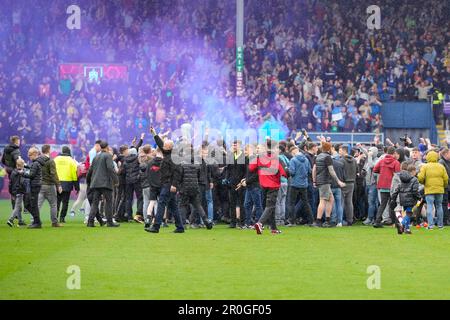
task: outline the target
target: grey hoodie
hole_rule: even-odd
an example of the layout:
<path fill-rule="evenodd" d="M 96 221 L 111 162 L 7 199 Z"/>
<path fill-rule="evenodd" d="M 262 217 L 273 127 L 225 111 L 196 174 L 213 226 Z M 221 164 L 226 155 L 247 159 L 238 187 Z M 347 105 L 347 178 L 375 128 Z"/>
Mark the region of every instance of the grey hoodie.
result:
<path fill-rule="evenodd" d="M 375 147 L 368 148 L 370 149 L 368 150 L 372 152 L 372 157 L 367 156 L 367 160 L 364 169 L 367 172 L 366 177 L 366 185 L 368 186 L 372 185 L 376 185 L 377 181 L 375 174 L 373 174 L 373 169 L 378 160 L 379 160 L 377 156 L 379 150 Z"/>

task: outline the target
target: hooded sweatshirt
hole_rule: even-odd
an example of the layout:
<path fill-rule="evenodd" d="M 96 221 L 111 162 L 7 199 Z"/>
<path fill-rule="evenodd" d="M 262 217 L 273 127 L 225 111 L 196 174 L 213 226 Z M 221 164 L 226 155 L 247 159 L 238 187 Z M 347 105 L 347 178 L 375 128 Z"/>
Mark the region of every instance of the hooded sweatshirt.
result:
<path fill-rule="evenodd" d="M 298 188 L 308 188 L 309 176 L 311 172 L 311 166 L 309 161 L 303 153 L 299 152 L 296 156 L 292 158 L 289 164 L 289 171 L 291 178 L 291 186 Z"/>
<path fill-rule="evenodd" d="M 56 170 L 56 165 L 54 161 L 54 160 L 47 156 L 43 155 L 38 158 L 42 159 L 42 185 L 52 185 L 59 186 L 60 184 L 58 176 Z"/>
<path fill-rule="evenodd" d="M 130 153 L 126 158 L 125 156 L 123 168 L 125 172 L 125 178 L 126 184 L 134 184 L 139 182 L 140 180 L 140 167 L 138 159 L 138 155 L 130 152 Z"/>
<path fill-rule="evenodd" d="M 445 168 L 442 164 L 438 163 L 439 155 L 435 152 L 431 150 L 426 157 L 427 163 L 421 167 L 418 177 L 419 182 L 425 186 L 425 195 L 436 194 L 444 194 L 448 185 L 448 176 Z"/>
<path fill-rule="evenodd" d="M 390 190 L 394 173 L 400 171 L 400 163 L 391 155 L 388 154 L 374 166 L 373 172 L 379 174 L 377 186 L 377 189 L 385 189 Z"/>
<path fill-rule="evenodd" d="M 364 166 L 364 170 L 366 171 L 366 185 L 368 186 L 376 184 L 376 177 L 373 173 L 373 169 L 378 159 L 377 154 L 378 156 L 378 150 L 376 147 L 372 147 L 368 150 L 372 153 L 372 157 L 368 156 L 366 162 Z"/>
<path fill-rule="evenodd" d="M 14 144 L 9 144 L 11 145 L 6 146 L 3 152 L 3 156 L 1 160 L 1 162 L 5 165 L 7 173 L 9 174 L 13 171 L 12 170 L 16 168 L 16 162 L 20 155 L 20 150 L 18 146 Z"/>
<path fill-rule="evenodd" d="M 342 157 L 344 164 L 344 175 L 345 179 L 344 182 L 347 183 L 354 183 L 356 179 L 357 168 L 357 164 L 355 158 L 349 155 L 344 155 L 346 156 Z"/>

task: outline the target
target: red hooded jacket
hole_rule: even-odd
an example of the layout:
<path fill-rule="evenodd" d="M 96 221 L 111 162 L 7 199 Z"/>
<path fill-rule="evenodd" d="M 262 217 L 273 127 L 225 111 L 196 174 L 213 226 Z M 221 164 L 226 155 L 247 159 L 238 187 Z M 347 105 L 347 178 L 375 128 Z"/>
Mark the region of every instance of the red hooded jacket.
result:
<path fill-rule="evenodd" d="M 394 173 L 399 172 L 400 170 L 400 162 L 391 155 L 388 154 L 374 166 L 373 173 L 379 174 L 377 186 L 377 189 L 390 189 Z"/>
<path fill-rule="evenodd" d="M 259 180 L 261 187 L 267 189 L 280 189 L 280 184 L 281 176 L 287 177 L 286 173 L 280 162 L 278 157 L 272 155 L 268 155 L 270 156 L 259 157 L 254 161 L 249 164 L 249 170 L 252 172 L 258 171 Z"/>

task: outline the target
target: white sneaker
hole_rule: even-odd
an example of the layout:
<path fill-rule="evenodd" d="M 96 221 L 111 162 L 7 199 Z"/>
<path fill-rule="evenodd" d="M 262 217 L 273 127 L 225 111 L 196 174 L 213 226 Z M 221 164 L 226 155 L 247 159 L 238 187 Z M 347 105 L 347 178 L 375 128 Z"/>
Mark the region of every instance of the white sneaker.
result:
<path fill-rule="evenodd" d="M 73 217 L 75 216 L 75 211 L 71 210 L 70 212 L 70 216 Z"/>
<path fill-rule="evenodd" d="M 338 227 L 342 227 L 343 226 L 342 223 L 339 223 L 335 226 Z"/>

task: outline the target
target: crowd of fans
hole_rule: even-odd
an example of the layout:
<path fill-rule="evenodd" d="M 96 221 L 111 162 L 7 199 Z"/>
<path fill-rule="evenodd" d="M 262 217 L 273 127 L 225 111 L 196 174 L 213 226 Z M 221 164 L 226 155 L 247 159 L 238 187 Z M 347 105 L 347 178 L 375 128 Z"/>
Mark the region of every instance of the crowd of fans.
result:
<path fill-rule="evenodd" d="M 269 139 L 260 144 L 246 143 L 235 139 L 228 148 L 224 143 L 204 143 L 198 148 L 183 141 L 175 143 L 166 137 L 161 136 L 151 127 L 152 135 L 157 145 L 156 149 L 144 143 L 145 134 L 131 145 L 122 145 L 117 152 L 103 140 L 96 141 L 84 163 L 77 163 L 73 158 L 70 147 L 64 146 L 61 154 L 52 160 L 50 145 L 46 144 L 39 149 L 33 146 L 27 150 L 29 161 L 26 165 L 20 150 L 21 142 L 19 136 L 12 136 L 1 160 L 9 176 L 9 189 L 13 210 L 7 223 L 10 227 L 28 225 L 22 213 L 24 207 L 33 216 L 29 228 L 42 228 L 41 209 L 45 200 L 49 202 L 52 227 L 59 227 L 66 222 L 70 196 L 75 189 L 78 199 L 72 204 L 70 215 L 75 216 L 78 207 L 88 227 L 95 227 L 94 218 L 101 226 L 118 227 L 118 222 L 133 222 L 144 223 L 146 232 L 159 233 L 160 228 L 175 222 L 175 233 L 184 233 L 187 226 L 193 230 L 202 226 L 211 229 L 215 223 L 226 222 L 231 228 L 254 229 L 261 235 L 264 225 L 269 226 L 273 235 L 281 233 L 277 226 L 350 227 L 360 220 L 365 225 L 377 228 L 394 224 L 399 234 L 411 234 L 411 226 L 442 229 L 450 223 L 448 201 L 449 197 L 450 149 L 430 144 L 430 139 L 422 139 L 416 148 L 409 137 L 401 143 L 394 144 L 388 139 L 385 147 L 376 136 L 371 147 L 359 144 L 354 147 L 335 143 L 321 135 L 321 144 L 316 144 L 305 134 L 302 139 L 277 141 Z M 137 200 L 134 212 L 134 196 Z"/>
<path fill-rule="evenodd" d="M 72 144 L 76 154 L 85 152 L 100 136 L 114 146 L 129 141 L 140 132 L 147 132 L 151 124 L 160 132 L 169 132 L 187 123 L 199 122 L 219 129 L 244 126 L 259 127 L 270 115 L 283 122 L 290 131 L 300 130 L 338 132 L 381 132 L 383 124 L 379 108 L 388 101 L 427 100 L 435 88 L 448 95 L 450 88 L 450 34 L 448 21 L 449 3 L 445 1 L 429 0 L 425 11 L 423 2 L 381 1 L 382 29 L 370 31 L 367 27 L 366 1 L 358 2 L 295 0 L 246 1 L 245 40 L 245 96 L 237 98 L 235 94 L 235 1 L 181 0 L 158 1 L 128 0 L 100 1 L 77 0 L 82 12 L 80 30 L 69 30 L 66 26 L 68 1 L 5 0 L 0 13 L 0 135 L 3 144 L 11 134 L 18 134 L 24 143 L 43 143 Z M 62 62 L 100 62 L 126 64 L 130 75 L 127 81 L 102 79 L 93 83 L 82 77 L 59 78 L 57 65 Z"/>

